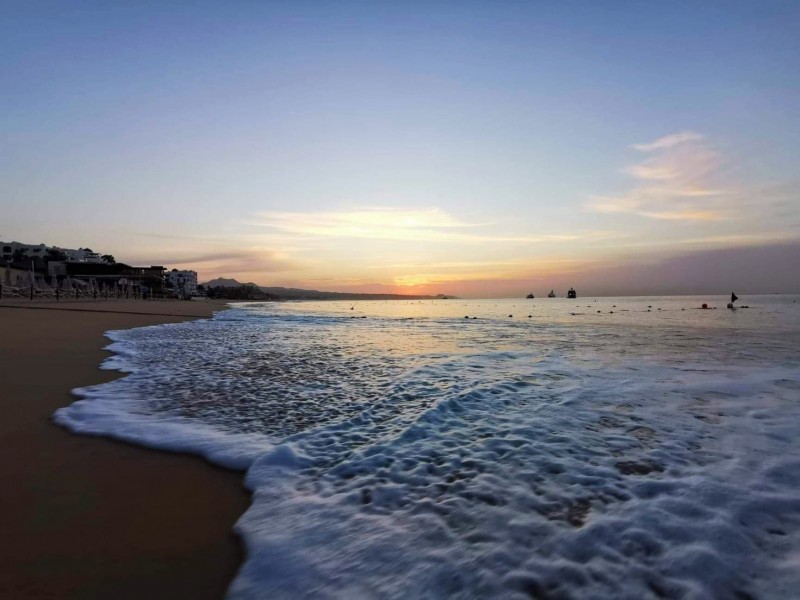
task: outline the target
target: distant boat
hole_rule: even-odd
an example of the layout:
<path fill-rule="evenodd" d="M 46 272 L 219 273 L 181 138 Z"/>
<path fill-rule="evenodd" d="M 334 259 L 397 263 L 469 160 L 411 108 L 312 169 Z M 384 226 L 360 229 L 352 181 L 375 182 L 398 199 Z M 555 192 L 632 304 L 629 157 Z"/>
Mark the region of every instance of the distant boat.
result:
<path fill-rule="evenodd" d="M 548 298 L 554 298 L 556 297 L 556 293 L 555 295 L 554 290 L 550 290 L 552 291 L 548 294 Z"/>
<path fill-rule="evenodd" d="M 573 289 L 575 288 L 570 288 L 567 295 L 568 298 L 573 299 L 577 298 L 577 295 L 575 290 Z"/>
<path fill-rule="evenodd" d="M 526 297 L 526 299 L 534 299 L 535 297 L 533 293 L 529 293 Z"/>

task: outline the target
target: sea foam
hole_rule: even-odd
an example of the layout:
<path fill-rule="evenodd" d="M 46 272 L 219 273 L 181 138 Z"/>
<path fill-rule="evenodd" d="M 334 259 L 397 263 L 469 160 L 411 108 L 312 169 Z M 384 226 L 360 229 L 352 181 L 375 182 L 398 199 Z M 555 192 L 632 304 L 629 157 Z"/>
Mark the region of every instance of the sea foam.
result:
<path fill-rule="evenodd" d="M 254 501 L 236 527 L 247 547 L 247 559 L 229 591 L 232 598 L 437 598 L 446 597 L 705 598 L 790 597 L 800 586 L 800 443 L 795 435 L 800 419 L 800 366 L 797 331 L 763 334 L 754 327 L 704 327 L 659 315 L 632 323 L 537 314 L 530 319 L 509 319 L 513 305 L 451 302 L 449 308 L 359 304 L 357 313 L 341 303 L 243 306 L 218 314 L 214 319 L 110 333 L 114 355 L 103 366 L 128 372 L 126 378 L 74 392 L 82 399 L 56 413 L 55 420 L 77 432 L 111 436 L 156 447 L 199 453 L 216 463 L 243 470 Z M 464 323 L 465 309 L 482 317 Z"/>

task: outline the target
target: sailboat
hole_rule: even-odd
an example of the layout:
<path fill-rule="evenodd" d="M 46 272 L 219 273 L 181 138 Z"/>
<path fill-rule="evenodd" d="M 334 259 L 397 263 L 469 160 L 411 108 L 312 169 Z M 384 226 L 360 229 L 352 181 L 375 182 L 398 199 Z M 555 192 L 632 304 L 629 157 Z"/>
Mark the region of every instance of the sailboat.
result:
<path fill-rule="evenodd" d="M 556 296 L 555 291 L 551 289 L 550 293 L 548 294 L 548 298 L 555 298 Z"/>

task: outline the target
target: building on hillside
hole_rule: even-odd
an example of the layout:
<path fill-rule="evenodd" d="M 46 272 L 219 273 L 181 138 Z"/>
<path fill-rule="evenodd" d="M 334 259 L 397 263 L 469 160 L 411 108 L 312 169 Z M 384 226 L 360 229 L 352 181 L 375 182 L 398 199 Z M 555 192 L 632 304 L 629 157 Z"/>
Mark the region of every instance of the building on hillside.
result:
<path fill-rule="evenodd" d="M 104 262 L 102 255 L 87 248 L 69 249 L 43 244 L 28 244 L 17 242 L 0 242 L 0 250 L 2 250 L 2 260 L 7 263 L 13 261 L 19 262 L 25 260 L 40 260 L 44 261 L 57 260 L 68 262 L 99 264 Z"/>
<path fill-rule="evenodd" d="M 48 248 L 45 244 L 25 244 L 17 242 L 0 242 L 0 246 L 2 249 L 2 255 L 3 261 L 7 262 L 16 261 L 22 259 L 28 259 L 43 258 L 46 256 Z"/>
<path fill-rule="evenodd" d="M 180 297 L 187 298 L 197 294 L 197 287 L 198 281 L 197 276 L 197 272 L 192 270 L 181 270 L 173 269 L 167 273 L 168 287 L 171 287 L 174 293 Z"/>
<path fill-rule="evenodd" d="M 94 264 L 102 264 L 104 261 L 101 254 L 93 251 L 87 248 L 80 248 L 76 250 L 72 249 L 64 249 L 55 247 L 54 250 L 59 250 L 65 254 L 67 262 L 74 262 Z"/>

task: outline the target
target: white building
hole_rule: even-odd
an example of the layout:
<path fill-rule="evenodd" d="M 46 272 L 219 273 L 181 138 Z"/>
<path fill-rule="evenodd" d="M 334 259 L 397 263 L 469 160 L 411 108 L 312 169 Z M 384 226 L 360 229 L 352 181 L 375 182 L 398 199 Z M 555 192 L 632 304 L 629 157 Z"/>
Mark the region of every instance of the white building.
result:
<path fill-rule="evenodd" d="M 81 248 L 77 250 L 72 249 L 54 248 L 61 251 L 66 255 L 68 262 L 75 262 L 99 264 L 104 262 L 100 254 L 85 248 Z"/>
<path fill-rule="evenodd" d="M 2 250 L 2 259 L 5 261 L 11 261 L 15 253 L 22 253 L 25 258 L 44 258 L 46 255 L 49 247 L 44 244 L 27 244 L 16 242 L 0 242 L 0 250 Z"/>
<path fill-rule="evenodd" d="M 94 263 L 103 263 L 102 255 L 87 248 L 73 249 L 67 249 L 54 246 L 49 246 L 45 244 L 28 244 L 17 242 L 0 242 L 0 251 L 2 251 L 2 260 L 7 262 L 12 260 L 15 254 L 22 254 L 25 259 L 47 258 L 50 250 L 63 253 L 67 262 Z"/>
<path fill-rule="evenodd" d="M 167 278 L 174 292 L 183 297 L 189 297 L 197 293 L 197 272 L 192 270 L 181 270 L 173 269 L 167 273 Z"/>

